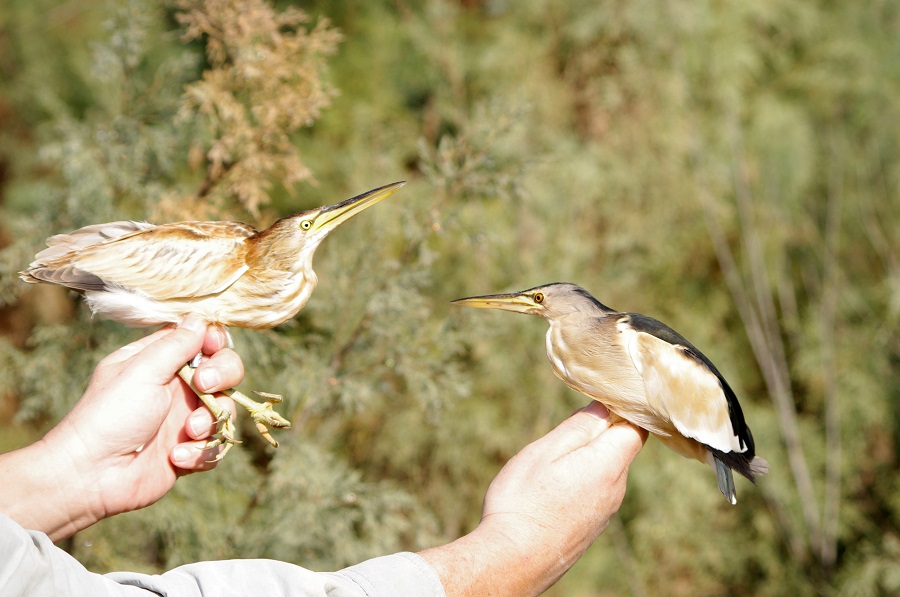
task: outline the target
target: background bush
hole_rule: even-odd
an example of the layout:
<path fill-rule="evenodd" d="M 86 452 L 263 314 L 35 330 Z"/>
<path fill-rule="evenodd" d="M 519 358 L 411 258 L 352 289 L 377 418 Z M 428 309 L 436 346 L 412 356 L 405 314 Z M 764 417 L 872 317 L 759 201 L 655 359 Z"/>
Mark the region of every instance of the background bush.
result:
<path fill-rule="evenodd" d="M 621 515 L 551 595 L 868 595 L 900 592 L 900 429 L 898 316 L 900 312 L 900 47 L 898 5 L 887 2 L 715 2 L 367 1 L 275 3 L 253 0 L 67 2 L 10 0 L 0 10 L 0 449 L 13 449 L 39 436 L 76 402 L 99 358 L 143 332 L 91 318 L 82 304 L 57 288 L 24 286 L 16 276 L 51 234 L 106 220 L 240 219 L 264 227 L 281 215 L 333 202 L 400 178 L 411 181 L 399 194 L 338 230 L 316 254 L 320 286 L 299 318 L 273 331 L 234 334 L 248 371 L 245 387 L 285 393 L 284 413 L 296 423 L 273 452 L 245 426 L 245 441 L 212 474 L 187 477 L 166 499 L 143 511 L 103 521 L 63 545 L 91 570 L 159 571 L 200 558 L 273 557 L 331 570 L 394 550 L 422 548 L 460 536 L 476 523 L 486 485 L 506 459 L 587 401 L 553 378 L 543 350 L 544 325 L 534 320 L 452 308 L 451 299 L 560 281 L 575 281 L 615 308 L 654 315 L 683 332 L 715 361 L 736 389 L 771 473 L 755 488 L 739 481 L 739 507 L 724 503 L 707 468 L 681 460 L 651 440 L 634 466 Z"/>

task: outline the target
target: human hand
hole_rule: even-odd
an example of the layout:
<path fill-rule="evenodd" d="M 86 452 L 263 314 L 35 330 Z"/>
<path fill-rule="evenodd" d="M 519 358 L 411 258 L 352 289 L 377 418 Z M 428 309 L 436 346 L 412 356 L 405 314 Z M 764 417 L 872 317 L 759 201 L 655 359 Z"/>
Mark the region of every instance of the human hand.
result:
<path fill-rule="evenodd" d="M 243 366 L 237 354 L 227 348 L 223 329 L 208 326 L 197 316 L 190 316 L 178 326 L 165 328 L 116 351 L 100 361 L 84 394 L 69 414 L 40 441 L 19 451 L 0 456 L 0 474 L 17 489 L 0 496 L 0 510 L 28 528 L 42 530 L 56 540 L 70 535 L 105 517 L 148 506 L 169 492 L 178 476 L 215 467 L 216 450 L 201 450 L 213 430 L 213 418 L 189 387 L 177 375 L 177 371 L 200 350 L 209 357 L 196 369 L 195 384 L 208 393 L 237 386 L 243 376 Z M 232 400 L 220 397 L 222 405 L 234 411 Z"/>
<path fill-rule="evenodd" d="M 425 551 L 421 554 L 432 566 L 441 578 L 448 597 L 484 595 L 507 595 L 520 597 L 540 594 L 559 579 L 581 556 L 606 527 L 624 498 L 628 467 L 646 440 L 647 433 L 625 422 L 610 425 L 608 411 L 601 404 L 594 402 L 574 414 L 545 436 L 527 446 L 509 461 L 490 485 L 484 503 L 481 523 L 473 532 L 449 545 Z"/>

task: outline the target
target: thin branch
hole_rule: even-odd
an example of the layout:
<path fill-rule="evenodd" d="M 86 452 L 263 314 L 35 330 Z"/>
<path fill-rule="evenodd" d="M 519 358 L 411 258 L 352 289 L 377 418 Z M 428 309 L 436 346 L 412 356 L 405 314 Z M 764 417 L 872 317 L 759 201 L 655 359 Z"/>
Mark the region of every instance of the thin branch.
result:
<path fill-rule="evenodd" d="M 813 503 L 812 489 L 798 481 L 798 471 L 805 469 L 805 463 L 802 459 L 799 430 L 789 391 L 778 372 L 778 368 L 772 363 L 772 358 L 757 310 L 749 298 L 735 260 L 720 225 L 710 213 L 710 209 L 704 208 L 704 219 L 720 266 L 750 341 L 753 352 L 761 371 L 768 391 L 776 408 L 779 422 L 801 503 Z M 804 545 L 804 551 L 808 549 L 810 541 L 793 527 L 782 527 L 789 536 L 788 542 L 794 552 L 797 545 Z M 817 516 L 804 511 L 808 527 L 810 517 L 816 525 Z"/>
<path fill-rule="evenodd" d="M 764 484 L 760 486 L 760 490 L 769 510 L 777 522 L 784 542 L 794 560 L 805 564 L 808 560 L 810 554 L 801 531 L 797 529 L 793 518 L 779 498 L 773 491 Z"/>
<path fill-rule="evenodd" d="M 733 151 L 733 166 L 735 193 L 741 218 L 741 234 L 751 271 L 752 295 L 743 282 L 727 244 L 717 243 L 717 255 L 727 252 L 730 256 L 726 261 L 734 270 L 729 276 L 735 280 L 731 285 L 732 291 L 744 296 L 742 302 L 749 305 L 755 316 L 749 319 L 745 318 L 745 325 L 757 328 L 750 336 L 753 349 L 776 408 L 792 471 L 811 546 L 819 545 L 821 541 L 821 522 L 811 476 L 803 448 L 790 380 L 790 373 L 787 356 L 775 309 L 771 290 L 766 277 L 764 257 L 759 238 L 758 228 L 750 213 L 752 198 L 743 176 L 742 169 L 744 163 L 740 127 L 736 117 L 732 117 L 734 146 Z M 755 301 L 748 295 L 755 296 Z"/>
<path fill-rule="evenodd" d="M 842 190 L 841 169 L 838 164 L 832 163 L 829 168 L 827 213 L 826 220 L 822 299 L 819 321 L 820 325 L 821 363 L 823 379 L 825 411 L 826 455 L 826 478 L 822 540 L 820 548 L 822 565 L 828 573 L 833 567 L 837 556 L 837 537 L 839 525 L 841 482 L 841 461 L 842 453 L 840 408 L 838 391 L 835 352 L 835 326 L 839 279 L 838 255 L 842 220 Z M 837 162 L 835 144 L 832 136 L 832 161 Z"/>
<path fill-rule="evenodd" d="M 741 271 L 727 240 L 721 225 L 712 212 L 712 202 L 700 180 L 696 180 L 698 196 L 704 205 L 703 216 L 718 262 L 743 324 L 766 386 L 777 412 L 778 420 L 807 529 L 808 536 L 802 535 L 793 525 L 782 527 L 792 551 L 796 554 L 801 544 L 806 552 L 811 546 L 819 544 L 820 524 L 811 477 L 804 453 L 789 378 L 783 342 L 780 333 L 774 338 L 766 331 L 773 329 L 772 322 L 764 322 L 759 301 L 754 301 L 744 282 Z M 758 255 L 758 243 L 745 243 L 746 249 Z M 744 222 L 750 227 L 754 227 L 752 221 L 745 218 Z M 767 313 L 775 314 L 771 302 Z M 699 178 L 699 166 L 695 171 L 695 179 Z M 755 297 L 760 298 L 758 284 Z M 746 235 L 749 231 L 742 228 L 742 234 Z M 756 280 L 760 279 L 758 270 Z"/>
<path fill-rule="evenodd" d="M 213 175 L 211 166 L 207 167 L 205 177 L 197 192 L 197 197 L 200 198 L 206 197 L 213 189 L 236 164 L 237 163 L 233 161 L 227 163 L 222 166 L 221 170 L 217 175 Z"/>

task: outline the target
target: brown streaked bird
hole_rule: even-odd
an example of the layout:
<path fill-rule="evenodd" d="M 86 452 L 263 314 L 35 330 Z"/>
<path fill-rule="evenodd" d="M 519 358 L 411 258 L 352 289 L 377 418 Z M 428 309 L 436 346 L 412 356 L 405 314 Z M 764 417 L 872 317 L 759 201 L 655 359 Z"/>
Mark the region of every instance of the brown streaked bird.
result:
<path fill-rule="evenodd" d="M 581 287 L 568 283 L 553 283 L 514 293 L 489 295 L 458 299 L 454 303 L 472 307 L 498 309 L 543 317 L 550 325 L 546 338 L 546 349 L 554 373 L 570 387 L 604 404 L 612 414 L 650 432 L 678 454 L 710 465 L 716 473 L 719 489 L 732 504 L 737 503 L 732 469 L 755 483 L 755 476 L 767 473 L 768 463 L 756 455 L 753 438 L 734 392 L 712 362 L 687 340 L 662 322 L 640 314 L 618 312 L 604 305 Z"/>
<path fill-rule="evenodd" d="M 143 222 L 123 221 L 89 226 L 47 239 L 48 248 L 38 253 L 28 268 L 19 275 L 24 282 L 57 284 L 81 293 L 94 314 L 131 326 L 142 327 L 180 322 L 190 311 L 199 314 L 212 324 L 260 330 L 282 324 L 295 316 L 307 302 L 318 282 L 311 263 L 317 247 L 338 225 L 397 191 L 405 182 L 395 182 L 344 201 L 281 218 L 262 232 L 242 222 L 192 221 L 155 225 Z M 281 400 L 279 395 L 255 392 L 267 401 L 260 403 L 233 389 L 226 393 L 248 410 L 264 438 L 277 447 L 266 426 L 286 428 L 291 424 L 272 409 L 272 404 Z M 206 448 L 226 444 L 218 458 L 222 458 L 236 441 L 230 411 L 221 407 L 213 398 L 198 391 L 192 382 L 193 368 L 188 364 L 179 372 L 217 419 L 217 432 Z"/>

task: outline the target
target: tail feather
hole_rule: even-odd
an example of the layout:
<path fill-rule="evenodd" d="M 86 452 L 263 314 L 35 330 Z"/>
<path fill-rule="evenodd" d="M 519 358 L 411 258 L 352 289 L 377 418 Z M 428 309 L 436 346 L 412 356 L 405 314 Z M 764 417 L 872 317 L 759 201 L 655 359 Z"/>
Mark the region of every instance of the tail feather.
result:
<path fill-rule="evenodd" d="M 707 462 L 715 469 L 719 489 L 732 505 L 736 504 L 736 493 L 732 470 L 740 474 L 755 484 L 757 476 L 768 474 L 768 462 L 762 458 L 755 455 L 751 458 L 746 454 L 731 452 L 721 452 L 707 446 L 708 450 Z"/>
<path fill-rule="evenodd" d="M 734 481 L 731 469 L 721 460 L 715 455 L 714 460 L 717 479 L 719 489 L 732 505 L 736 505 L 736 493 Z"/>

